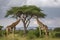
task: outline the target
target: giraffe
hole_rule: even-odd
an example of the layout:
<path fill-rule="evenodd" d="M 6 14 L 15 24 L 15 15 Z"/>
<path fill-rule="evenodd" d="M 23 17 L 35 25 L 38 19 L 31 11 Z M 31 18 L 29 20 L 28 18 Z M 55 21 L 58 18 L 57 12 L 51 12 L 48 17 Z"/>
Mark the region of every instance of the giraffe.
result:
<path fill-rule="evenodd" d="M 16 26 L 20 21 L 20 19 L 18 20 L 10 25 L 9 24 L 6 28 L 6 33 L 8 36 L 8 33 L 13 31 L 13 33 L 16 28 Z"/>
<path fill-rule="evenodd" d="M 47 37 L 48 35 L 48 27 L 44 24 L 37 18 L 36 19 L 39 26 L 39 30 L 45 31 L 44 32 Z M 41 33 L 40 34 L 41 36 Z"/>

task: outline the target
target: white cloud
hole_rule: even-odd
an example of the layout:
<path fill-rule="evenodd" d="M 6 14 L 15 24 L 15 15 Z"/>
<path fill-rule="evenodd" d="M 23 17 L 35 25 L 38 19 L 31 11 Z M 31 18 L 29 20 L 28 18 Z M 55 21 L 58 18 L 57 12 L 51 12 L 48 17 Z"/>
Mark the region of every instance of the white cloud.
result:
<path fill-rule="evenodd" d="M 11 18 L 5 18 L 0 20 L 0 25 L 3 26 L 4 26 L 4 28 L 8 26 L 9 25 L 10 25 L 15 22 L 16 22 L 16 20 Z M 22 27 L 22 22 L 20 20 L 20 23 L 15 27 Z"/>
<path fill-rule="evenodd" d="M 40 20 L 41 22 L 49 27 L 60 27 L 60 18 L 55 18 L 53 19 L 42 19 Z M 38 25 L 36 20 L 34 20 L 29 24 L 32 26 L 36 26 L 34 27 L 38 26 L 40 25 Z"/>
<path fill-rule="evenodd" d="M 16 20 L 6 19 L 1 19 L 0 21 L 0 25 L 4 26 L 5 27 L 9 25 Z"/>
<path fill-rule="evenodd" d="M 11 7 L 12 6 L 20 6 L 26 4 L 31 5 L 35 5 L 45 7 L 56 7 L 60 6 L 60 0 L 55 1 L 53 0 L 9 0 L 3 1 L 5 0 L 0 0 L 0 5 L 3 6 L 7 6 L 7 5 Z M 3 2 L 3 3 L 2 4 L 2 2 Z"/>
<path fill-rule="evenodd" d="M 10 0 L 10 1 L 7 5 L 11 7 L 14 6 L 20 6 L 24 4 L 25 4 L 26 0 Z"/>
<path fill-rule="evenodd" d="M 27 3 L 29 5 L 35 5 L 45 7 L 59 7 L 60 5 L 60 0 L 59 0 L 56 2 L 53 0 L 28 0 Z"/>
<path fill-rule="evenodd" d="M 50 27 L 60 27 L 60 18 L 55 18 L 53 19 L 46 19 L 42 20 L 42 22 Z"/>
<path fill-rule="evenodd" d="M 20 6 L 25 4 L 26 0 L 1 0 L 0 3 L 0 15 L 1 13 L 0 18 L 4 18 L 2 17 L 5 16 L 6 13 L 8 9 L 9 9 L 14 6 Z"/>

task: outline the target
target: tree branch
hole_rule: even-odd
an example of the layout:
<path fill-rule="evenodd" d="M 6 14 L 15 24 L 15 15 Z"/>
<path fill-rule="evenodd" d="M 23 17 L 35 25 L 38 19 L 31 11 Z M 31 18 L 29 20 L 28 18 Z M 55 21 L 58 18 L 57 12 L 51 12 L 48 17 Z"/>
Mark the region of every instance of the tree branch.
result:
<path fill-rule="evenodd" d="M 26 26 L 27 27 L 28 27 L 30 23 L 30 19 L 28 23 Z"/>
<path fill-rule="evenodd" d="M 32 17 L 32 16 L 26 20 L 26 25 L 28 22 Z"/>

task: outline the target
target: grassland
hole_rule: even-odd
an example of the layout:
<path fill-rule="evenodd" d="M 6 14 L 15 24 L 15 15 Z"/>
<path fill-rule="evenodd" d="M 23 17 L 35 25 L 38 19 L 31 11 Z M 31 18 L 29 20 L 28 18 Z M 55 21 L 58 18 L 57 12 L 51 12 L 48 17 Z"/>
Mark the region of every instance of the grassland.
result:
<path fill-rule="evenodd" d="M 44 38 L 38 38 L 28 39 L 28 37 L 23 37 L 17 34 L 10 34 L 10 35 L 2 37 L 0 37 L 0 40 L 60 40 L 60 38 L 50 38 L 52 37 Z"/>

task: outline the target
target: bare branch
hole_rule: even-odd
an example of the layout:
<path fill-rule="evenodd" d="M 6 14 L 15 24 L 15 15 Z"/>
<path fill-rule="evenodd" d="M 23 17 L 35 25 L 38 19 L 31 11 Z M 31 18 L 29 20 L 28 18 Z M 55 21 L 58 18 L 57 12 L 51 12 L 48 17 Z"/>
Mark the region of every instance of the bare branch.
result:
<path fill-rule="evenodd" d="M 28 23 L 26 26 L 27 27 L 28 27 L 30 23 L 30 19 Z"/>
<path fill-rule="evenodd" d="M 32 17 L 33 16 L 29 17 L 26 21 L 27 24 L 28 22 Z"/>

